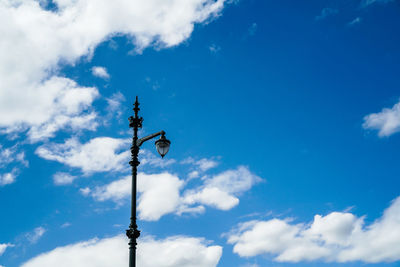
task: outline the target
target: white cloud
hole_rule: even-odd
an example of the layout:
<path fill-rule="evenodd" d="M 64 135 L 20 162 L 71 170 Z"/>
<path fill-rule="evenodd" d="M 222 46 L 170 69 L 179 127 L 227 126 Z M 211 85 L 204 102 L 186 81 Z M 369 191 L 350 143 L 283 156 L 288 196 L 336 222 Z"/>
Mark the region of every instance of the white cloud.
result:
<path fill-rule="evenodd" d="M 58 172 L 53 175 L 53 180 L 55 185 L 65 185 L 72 184 L 73 181 L 78 178 L 78 177 L 70 175 L 71 174 L 60 172 Z"/>
<path fill-rule="evenodd" d="M 0 143 L 0 167 L 4 167 L 8 165 L 13 162 L 17 162 L 21 163 L 25 166 L 28 166 L 28 161 L 25 160 L 25 153 L 23 152 L 19 152 L 17 148 L 17 146 L 15 146 L 8 148 L 4 148 Z"/>
<path fill-rule="evenodd" d="M 35 153 L 44 159 L 56 161 L 67 165 L 71 167 L 79 168 L 86 174 L 90 174 L 94 172 L 119 171 L 126 171 L 130 170 L 128 163 L 130 154 L 129 147 L 129 140 L 123 139 L 118 139 L 106 137 L 99 137 L 90 140 L 88 143 L 82 144 L 75 138 L 68 139 L 64 144 L 58 144 L 52 143 L 43 145 L 37 148 Z"/>
<path fill-rule="evenodd" d="M 150 237 L 141 238 L 138 243 L 137 256 L 137 265 L 144 267 L 216 267 L 222 254 L 222 247 L 218 246 L 210 246 L 206 240 L 200 238 L 176 236 L 161 240 L 156 240 Z M 51 267 L 55 266 L 62 267 L 103 267 L 124 266 L 128 266 L 128 252 L 127 239 L 121 235 L 110 238 L 100 239 L 94 239 L 57 248 L 51 251 L 39 255 L 23 264 L 21 267 Z"/>
<path fill-rule="evenodd" d="M 194 170 L 196 171 L 192 171 L 188 174 L 188 178 L 191 179 L 198 178 L 200 175 L 199 171 Z"/>
<path fill-rule="evenodd" d="M 9 243 L 1 244 L 0 242 L 0 257 L 3 253 L 4 255 L 4 253 L 8 247 L 13 247 L 14 245 Z"/>
<path fill-rule="evenodd" d="M 138 190 L 139 194 L 138 203 L 138 211 L 140 219 L 150 221 L 158 220 L 163 216 L 170 213 L 174 213 L 180 215 L 184 213 L 202 213 L 205 209 L 203 205 L 210 206 L 222 210 L 228 210 L 238 205 L 239 201 L 238 196 L 242 193 L 250 189 L 253 185 L 262 179 L 253 174 L 245 166 L 241 166 L 234 170 L 229 170 L 210 178 L 205 178 L 204 184 L 193 189 L 188 189 L 184 190 L 186 185 L 178 176 L 165 172 L 158 174 L 150 174 L 138 173 Z M 93 190 L 85 189 L 84 195 L 90 195 L 99 201 L 112 200 L 120 205 L 126 199 L 131 196 L 131 177 L 128 176 L 124 178 L 103 186 L 97 187 Z"/>
<path fill-rule="evenodd" d="M 29 163 L 25 158 L 25 153 L 18 151 L 18 146 L 16 145 L 12 147 L 4 148 L 0 143 L 0 167 L 3 171 L 3 173 L 0 173 L 0 186 L 2 186 L 14 183 L 16 179 L 20 172 L 20 167 L 28 167 Z M 10 164 L 14 165 L 10 171 L 6 171 L 6 169 Z"/>
<path fill-rule="evenodd" d="M 89 188 L 80 189 L 81 193 L 86 196 L 90 194 L 97 200 L 100 201 L 112 200 L 116 202 L 119 202 L 126 198 L 130 196 L 131 192 L 131 176 L 126 176 L 125 178 L 112 182 L 104 186 L 96 187 L 93 191 Z"/>
<path fill-rule="evenodd" d="M 71 226 L 71 223 L 67 222 L 63 224 L 59 227 L 63 228 L 66 228 Z"/>
<path fill-rule="evenodd" d="M 174 212 L 180 204 L 180 197 L 179 193 L 180 189 L 183 186 L 183 182 L 176 176 L 165 172 L 160 174 L 150 174 L 138 173 L 138 191 L 140 194 L 137 207 L 140 219 L 151 221 L 159 220 L 160 217 L 168 213 Z M 91 195 L 98 201 L 112 200 L 118 203 L 131 195 L 131 175 L 101 187 L 96 187 Z"/>
<path fill-rule="evenodd" d="M 262 179 L 250 172 L 247 166 L 239 166 L 237 169 L 229 170 L 223 172 L 219 174 L 214 176 L 210 179 L 206 180 L 205 183 L 207 187 L 213 187 L 221 189 L 223 191 L 230 193 L 241 193 L 248 190 L 255 184 L 262 181 Z"/>
<path fill-rule="evenodd" d="M 190 157 L 188 158 L 187 158 L 180 163 L 185 164 L 189 164 L 195 166 L 199 171 L 204 172 L 208 170 L 217 166 L 218 166 L 219 162 L 213 159 L 201 158 L 203 159 L 195 160 L 194 158 Z"/>
<path fill-rule="evenodd" d="M 187 205 L 193 205 L 199 203 L 206 205 L 212 206 L 218 209 L 223 210 L 228 210 L 239 204 L 238 198 L 216 187 L 206 187 L 200 190 L 193 190 L 187 191 L 183 202 Z"/>
<path fill-rule="evenodd" d="M 18 169 L 14 168 L 11 172 L 7 172 L 2 174 L 0 174 L 0 186 L 2 186 L 14 183 L 18 174 Z"/>
<path fill-rule="evenodd" d="M 125 35 L 134 45 L 138 53 L 150 45 L 159 48 L 175 46 L 187 39 L 192 33 L 195 23 L 202 23 L 219 14 L 223 7 L 225 0 L 192 0 L 188 1 L 176 0 L 169 1 L 157 0 L 140 1 L 122 0 L 113 1 L 103 0 L 77 0 L 73 1 L 59 0 L 52 1 L 59 7 L 51 10 L 45 9 L 40 1 L 32 0 L 17 1 L 3 0 L 0 4 L 0 16 L 2 20 L 0 31 L 3 37 L 0 42 L 0 128 L 3 133 L 11 133 L 28 131 L 28 137 L 33 142 L 54 136 L 58 130 L 67 128 L 92 130 L 96 128 L 96 113 L 91 110 L 92 103 L 99 94 L 97 89 L 80 86 L 72 80 L 61 76 L 60 71 L 65 64 L 72 65 L 83 57 L 90 58 L 99 44 L 117 35 Z"/>
<path fill-rule="evenodd" d="M 164 266 L 177 267 L 185 267 L 189 266 L 194 267 L 206 267 L 217 266 L 217 265 L 222 254 L 222 247 L 218 246 L 208 246 L 204 239 L 198 238 L 176 236 L 178 237 L 172 237 L 162 240 L 155 240 L 151 238 L 144 239 L 143 243 L 139 243 L 138 250 L 142 250 L 138 259 L 138 266 L 149 267 L 160 267 Z M 153 256 L 157 254 L 157 258 Z"/>
<path fill-rule="evenodd" d="M 97 77 L 105 79 L 109 79 L 110 77 L 109 73 L 108 73 L 106 68 L 104 67 L 99 66 L 95 66 L 90 70 L 92 70 L 92 74 Z"/>
<path fill-rule="evenodd" d="M 384 108 L 381 112 L 377 113 L 372 113 L 364 117 L 363 129 L 371 129 L 378 130 L 378 135 L 381 137 L 389 136 L 395 133 L 400 132 L 400 102 L 396 104 L 391 108 Z"/>
<path fill-rule="evenodd" d="M 30 243 L 34 244 L 35 243 L 44 235 L 47 230 L 45 228 L 41 227 L 37 227 L 30 233 L 26 234 L 26 237 Z"/>
<path fill-rule="evenodd" d="M 221 210 L 227 210 L 231 209 L 239 204 L 238 196 L 242 193 L 248 190 L 255 184 L 262 181 L 262 179 L 250 172 L 248 168 L 244 166 L 239 166 L 237 169 L 225 171 L 210 178 L 205 176 L 203 186 L 190 190 L 186 191 L 183 197 L 183 205 L 189 205 L 202 204 L 214 207 Z"/>
<path fill-rule="evenodd" d="M 97 115 L 89 108 L 94 100 L 98 95 L 97 89 L 88 87 L 80 87 L 73 81 L 66 78 L 54 77 L 36 86 L 33 82 L 28 84 L 15 85 L 10 83 L 9 87 L 3 89 L 0 84 L 0 129 L 5 133 L 9 133 L 29 130 L 27 134 L 31 142 L 34 142 L 48 138 L 53 137 L 56 132 L 67 127 L 72 130 L 84 129 L 93 130 L 98 126 L 95 120 Z M 0 69 L 0 77 L 2 75 Z"/>
<path fill-rule="evenodd" d="M 325 216 L 316 215 L 312 224 L 294 224 L 287 220 L 273 219 L 266 221 L 252 221 L 241 224 L 228 235 L 228 243 L 234 244 L 233 251 L 243 257 L 250 257 L 263 254 L 271 254 L 276 256 L 274 260 L 284 262 L 294 262 L 320 260 L 328 262 L 343 262 L 360 261 L 368 263 L 391 262 L 400 260 L 400 197 L 393 201 L 390 207 L 386 209 L 382 217 L 366 227 L 363 217 L 357 217 L 351 213 L 333 212 Z"/>
<path fill-rule="evenodd" d="M 166 173 L 147 175 L 142 173 L 140 178 L 138 178 L 138 192 L 140 192 L 138 208 L 139 218 L 152 221 L 157 220 L 163 215 L 174 212 L 180 203 L 179 192 L 184 183 L 177 176 L 164 172 Z"/>
<path fill-rule="evenodd" d="M 87 187 L 83 188 L 80 188 L 79 191 L 82 195 L 87 196 L 91 193 L 91 189 Z"/>

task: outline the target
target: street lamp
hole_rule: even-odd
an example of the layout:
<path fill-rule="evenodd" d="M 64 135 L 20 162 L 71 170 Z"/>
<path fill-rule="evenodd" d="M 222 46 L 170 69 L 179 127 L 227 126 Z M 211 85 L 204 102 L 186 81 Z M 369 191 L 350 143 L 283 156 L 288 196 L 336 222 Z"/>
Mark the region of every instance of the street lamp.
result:
<path fill-rule="evenodd" d="M 144 142 L 149 140 L 160 135 L 160 139 L 155 142 L 156 147 L 158 152 L 162 158 L 168 153 L 171 142 L 165 137 L 165 132 L 163 131 L 158 132 L 139 139 L 138 136 L 138 129 L 142 127 L 143 118 L 138 116 L 138 113 L 140 109 L 139 106 L 138 98 L 136 95 L 136 99 L 133 110 L 135 114 L 134 118 L 133 116 L 129 117 L 129 127 L 133 128 L 133 137 L 131 149 L 131 160 L 129 163 L 132 168 L 132 188 L 131 209 L 131 213 L 129 229 L 126 230 L 126 234 L 129 239 L 129 248 L 130 252 L 129 257 L 129 267 L 136 267 L 136 251 L 137 239 L 140 235 L 136 222 L 136 204 L 137 182 L 137 168 L 140 163 L 138 160 L 138 156 L 140 147 Z"/>

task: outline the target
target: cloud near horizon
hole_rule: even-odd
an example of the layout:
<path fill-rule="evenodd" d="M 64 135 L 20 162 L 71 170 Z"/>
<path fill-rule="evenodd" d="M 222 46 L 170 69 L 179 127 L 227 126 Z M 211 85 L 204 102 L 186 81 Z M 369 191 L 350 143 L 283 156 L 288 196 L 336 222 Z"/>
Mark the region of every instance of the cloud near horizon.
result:
<path fill-rule="evenodd" d="M 243 223 L 226 235 L 229 243 L 234 245 L 233 252 L 242 257 L 253 257 L 259 255 L 269 254 L 275 256 L 274 260 L 280 262 L 291 262 L 318 261 L 343 263 L 347 262 L 360 261 L 367 263 L 392 262 L 400 260 L 400 196 L 384 211 L 382 217 L 366 227 L 363 217 L 358 217 L 348 212 L 333 212 L 325 216 L 315 215 L 313 222 L 296 224 L 289 220 L 273 219 L 265 221 L 254 220 Z"/>
<path fill-rule="evenodd" d="M 145 237 L 138 243 L 137 254 L 137 265 L 144 267 L 216 267 L 222 255 L 222 246 L 209 245 L 209 241 L 200 238 L 181 236 L 173 236 L 162 240 L 157 240 L 152 237 Z M 128 266 L 128 241 L 125 236 L 119 235 L 118 236 L 101 239 L 94 239 L 56 248 L 48 252 L 39 255 L 22 264 L 20 267 L 89 267 L 103 267 Z"/>

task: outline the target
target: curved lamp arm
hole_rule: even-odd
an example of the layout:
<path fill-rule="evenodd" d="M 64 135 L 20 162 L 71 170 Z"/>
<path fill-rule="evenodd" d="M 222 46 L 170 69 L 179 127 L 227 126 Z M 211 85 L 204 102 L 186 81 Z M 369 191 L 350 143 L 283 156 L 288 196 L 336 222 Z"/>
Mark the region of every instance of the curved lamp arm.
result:
<path fill-rule="evenodd" d="M 147 141 L 151 139 L 160 135 L 165 135 L 165 132 L 164 131 L 160 131 L 160 132 L 155 133 L 139 139 L 137 140 L 137 144 L 135 144 L 139 147 L 146 141 Z"/>

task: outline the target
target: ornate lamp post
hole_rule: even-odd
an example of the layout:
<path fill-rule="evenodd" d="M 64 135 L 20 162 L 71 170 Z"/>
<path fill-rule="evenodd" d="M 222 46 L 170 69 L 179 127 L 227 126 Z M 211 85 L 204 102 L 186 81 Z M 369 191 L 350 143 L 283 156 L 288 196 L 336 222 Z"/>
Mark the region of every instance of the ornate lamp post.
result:
<path fill-rule="evenodd" d="M 139 106 L 138 98 L 136 95 L 136 100 L 134 105 L 134 109 L 135 116 L 129 117 L 129 127 L 133 128 L 133 137 L 131 149 L 131 156 L 132 160 L 128 163 L 132 166 L 132 190 L 131 209 L 131 213 L 129 229 L 125 231 L 127 236 L 130 239 L 129 244 L 130 253 L 129 256 L 129 267 L 136 267 L 136 251 L 137 239 L 140 235 L 136 222 L 136 205 L 137 183 L 137 168 L 140 163 L 138 160 L 138 156 L 140 147 L 144 142 L 161 135 L 160 139 L 155 142 L 156 147 L 159 154 L 163 157 L 168 153 L 170 145 L 170 141 L 165 138 L 165 132 L 163 131 L 158 132 L 139 139 L 138 136 L 138 129 L 142 127 L 143 118 L 138 116 L 138 113 L 140 109 Z"/>

